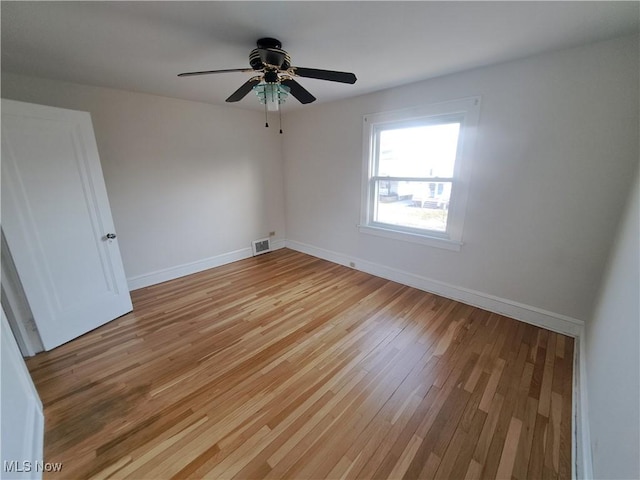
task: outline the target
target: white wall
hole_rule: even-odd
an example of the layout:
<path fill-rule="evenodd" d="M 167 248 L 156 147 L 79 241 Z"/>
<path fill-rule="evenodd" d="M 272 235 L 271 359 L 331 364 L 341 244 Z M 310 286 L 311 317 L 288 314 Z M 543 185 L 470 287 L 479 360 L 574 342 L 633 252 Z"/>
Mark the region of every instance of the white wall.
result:
<path fill-rule="evenodd" d="M 330 104 L 314 106 L 288 114 L 286 121 L 287 136 L 283 144 L 285 165 L 287 241 L 372 265 L 440 282 L 463 291 L 469 291 L 581 320 L 589 318 L 612 241 L 638 159 L 638 37 L 629 37 L 442 77 Z M 462 252 L 455 252 L 362 234 L 358 230 L 362 160 L 362 115 L 481 94 L 482 104 L 467 211 Z"/>
<path fill-rule="evenodd" d="M 610 478 L 629 479 L 640 478 L 639 454 L 640 450 L 640 286 L 640 179 L 636 176 L 636 184 L 613 251 L 593 318 L 586 325 L 585 356 L 591 443 L 594 477 L 600 479 Z"/>
<path fill-rule="evenodd" d="M 285 232 L 281 144 L 277 129 L 266 129 L 260 113 L 150 95 L 7 74 L 2 74 L 2 97 L 91 112 L 103 170 L 126 273 L 131 285 L 138 286 L 215 264 L 217 259 L 228 260 L 249 252 L 252 240 L 267 236 L 270 231 L 277 232 L 273 240 L 284 239 Z"/>

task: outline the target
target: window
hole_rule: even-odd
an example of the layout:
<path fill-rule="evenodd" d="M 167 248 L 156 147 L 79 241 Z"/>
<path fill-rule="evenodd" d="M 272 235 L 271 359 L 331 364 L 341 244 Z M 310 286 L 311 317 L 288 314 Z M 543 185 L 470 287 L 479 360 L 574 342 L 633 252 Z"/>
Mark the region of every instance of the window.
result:
<path fill-rule="evenodd" d="M 480 100 L 479 96 L 399 111 L 382 113 L 365 116 L 364 123 L 365 161 L 360 232 L 367 233 L 459 250 L 462 243 L 462 231 L 469 178 L 468 158 L 477 124 Z"/>

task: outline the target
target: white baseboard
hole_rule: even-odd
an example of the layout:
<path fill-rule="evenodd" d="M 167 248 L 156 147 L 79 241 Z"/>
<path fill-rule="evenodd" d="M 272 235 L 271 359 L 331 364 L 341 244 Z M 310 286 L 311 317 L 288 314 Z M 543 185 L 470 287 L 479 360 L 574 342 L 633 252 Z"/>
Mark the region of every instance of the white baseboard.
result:
<path fill-rule="evenodd" d="M 168 268 L 132 277 L 127 278 L 129 290 L 134 290 L 171 280 L 202 271 L 231 263 L 240 260 L 248 258 L 252 256 L 252 247 L 242 249 L 222 254 L 197 261 Z M 285 245 L 285 240 L 276 240 L 271 242 L 271 250 L 283 249 Z"/>
<path fill-rule="evenodd" d="M 296 241 L 286 240 L 286 246 L 291 249 L 349 267 L 351 262 L 355 263 L 355 269 L 425 291 L 506 316 L 559 333 L 574 337 L 578 337 L 582 330 L 584 323 L 580 320 L 559 314 L 473 290 L 455 286 L 442 282 L 375 263 L 352 257 Z"/>
<path fill-rule="evenodd" d="M 288 240 L 276 240 L 271 242 L 271 249 L 276 250 L 285 247 L 339 264 L 348 266 L 353 262 L 356 269 L 374 275 L 487 310 L 573 337 L 579 337 L 584 325 L 582 321 L 566 316 L 473 290 L 455 286 L 436 280 L 403 271 L 365 260 L 348 256 L 300 242 Z M 133 290 L 164 282 L 247 258 L 252 257 L 252 249 L 249 247 L 222 254 L 197 261 L 127 278 L 129 289 Z"/>

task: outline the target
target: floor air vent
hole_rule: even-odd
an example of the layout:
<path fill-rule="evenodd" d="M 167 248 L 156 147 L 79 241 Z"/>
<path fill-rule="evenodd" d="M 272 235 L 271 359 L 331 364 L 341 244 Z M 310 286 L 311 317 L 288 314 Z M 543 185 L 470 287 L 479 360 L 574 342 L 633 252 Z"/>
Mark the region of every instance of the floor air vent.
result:
<path fill-rule="evenodd" d="M 262 239 L 256 240 L 252 242 L 253 254 L 254 256 L 269 252 L 270 250 L 270 243 L 269 238 L 266 238 Z"/>

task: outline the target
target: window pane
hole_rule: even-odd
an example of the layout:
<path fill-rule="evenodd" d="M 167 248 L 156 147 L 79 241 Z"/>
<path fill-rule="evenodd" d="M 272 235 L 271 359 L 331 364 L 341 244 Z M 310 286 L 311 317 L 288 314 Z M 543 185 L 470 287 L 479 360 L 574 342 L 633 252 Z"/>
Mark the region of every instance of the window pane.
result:
<path fill-rule="evenodd" d="M 451 182 L 415 182 L 378 180 L 376 187 L 376 203 L 374 211 L 375 222 L 399 226 L 443 232 L 446 232 L 450 195 L 452 186 Z"/>
<path fill-rule="evenodd" d="M 447 123 L 443 124 L 429 125 L 408 128 L 381 130 L 379 137 L 378 176 L 409 177 L 440 177 L 449 178 L 453 177 L 460 123 Z"/>

